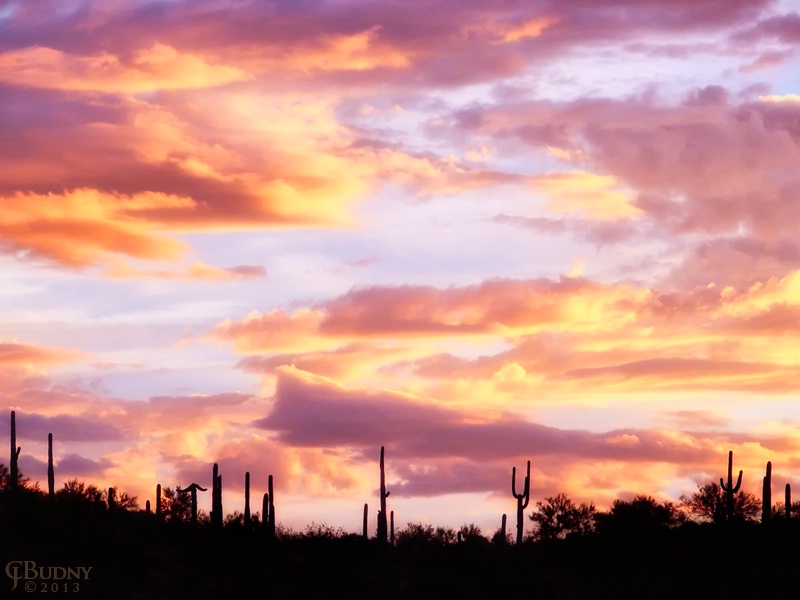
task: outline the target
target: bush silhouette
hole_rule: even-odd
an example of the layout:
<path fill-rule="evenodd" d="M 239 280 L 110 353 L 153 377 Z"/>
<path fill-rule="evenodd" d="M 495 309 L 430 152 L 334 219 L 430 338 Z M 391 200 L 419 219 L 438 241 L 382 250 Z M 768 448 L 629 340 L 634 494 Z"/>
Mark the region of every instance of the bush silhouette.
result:
<path fill-rule="evenodd" d="M 546 541 L 564 538 L 568 535 L 580 535 L 589 533 L 594 530 L 594 518 L 596 514 L 596 509 L 593 503 L 577 505 L 562 492 L 555 496 L 545 498 L 544 502 L 540 501 L 536 502 L 536 507 L 534 511 L 529 517 L 534 523 L 534 530 L 531 536 L 534 540 Z"/>
<path fill-rule="evenodd" d="M 730 521 L 736 522 L 755 521 L 760 513 L 761 502 L 758 498 L 747 492 L 739 491 L 733 495 L 732 519 L 729 515 L 728 501 L 725 490 L 715 483 L 711 483 L 698 487 L 698 491 L 690 495 L 681 495 L 681 505 L 687 512 L 698 520 L 712 522 L 716 524 L 724 524 Z"/>
<path fill-rule="evenodd" d="M 671 502 L 659 502 L 650 496 L 638 495 L 629 501 L 618 499 L 614 501 L 609 511 L 598 513 L 596 517 L 596 526 L 599 534 L 617 534 L 642 536 L 650 534 L 682 524 L 685 520 L 684 516 L 676 505 Z"/>

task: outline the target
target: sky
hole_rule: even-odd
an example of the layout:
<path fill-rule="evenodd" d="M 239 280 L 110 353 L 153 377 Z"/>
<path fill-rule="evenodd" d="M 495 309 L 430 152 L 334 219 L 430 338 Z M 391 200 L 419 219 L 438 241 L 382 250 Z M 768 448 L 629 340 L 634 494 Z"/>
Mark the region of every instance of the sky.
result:
<path fill-rule="evenodd" d="M 370 1 L 364 0 L 0 0 L 0 432 L 7 439 L 10 411 L 15 409 L 21 471 L 46 487 L 47 433 L 53 432 L 57 486 L 72 477 L 154 501 L 155 486 L 210 485 L 212 463 L 221 465 L 225 512 L 243 509 L 244 472 L 251 471 L 253 498 L 265 493 L 268 474 L 274 475 L 278 521 L 299 531 L 312 521 L 359 532 L 364 502 L 374 530 L 381 445 L 386 447 L 387 487 L 397 523 L 478 524 L 489 534 L 515 509 L 510 472 L 531 462 L 531 504 L 560 492 L 602 508 L 640 493 L 670 501 L 724 475 L 730 449 L 746 490 L 759 496 L 766 462 L 772 460 L 774 488 L 800 484 L 800 2 L 779 0 Z"/>

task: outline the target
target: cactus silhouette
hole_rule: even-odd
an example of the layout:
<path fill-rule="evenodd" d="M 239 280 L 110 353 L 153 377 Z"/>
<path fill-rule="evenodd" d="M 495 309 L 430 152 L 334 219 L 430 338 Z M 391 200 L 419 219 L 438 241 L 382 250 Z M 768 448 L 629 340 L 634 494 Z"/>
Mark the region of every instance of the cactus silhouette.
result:
<path fill-rule="evenodd" d="M 512 468 L 512 494 L 517 501 L 517 528 L 516 543 L 521 545 L 523 538 L 524 516 L 524 510 L 528 505 L 530 497 L 530 470 L 531 462 L 527 460 L 527 473 L 524 482 L 524 487 L 522 492 L 518 494 L 515 487 L 516 467 Z"/>
<path fill-rule="evenodd" d="M 390 511 L 390 543 L 393 547 L 395 544 L 395 536 L 394 515 L 394 510 Z"/>
<path fill-rule="evenodd" d="M 384 448 L 382 445 L 380 453 L 380 511 L 378 515 L 377 535 L 378 539 L 381 543 L 386 543 L 387 539 L 387 523 L 386 500 L 391 492 L 386 491 L 385 480 Z"/>
<path fill-rule="evenodd" d="M 249 527 L 251 522 L 250 503 L 250 472 L 248 471 L 245 475 L 245 498 L 244 519 L 244 523 L 245 527 Z"/>
<path fill-rule="evenodd" d="M 16 426 L 15 411 L 11 410 L 10 433 L 11 437 L 10 442 L 10 472 L 9 485 L 11 490 L 16 490 L 18 486 L 19 475 L 18 460 L 20 454 L 21 448 L 16 445 Z"/>
<path fill-rule="evenodd" d="M 785 514 L 787 521 L 791 518 L 791 486 L 788 482 L 785 486 Z"/>
<path fill-rule="evenodd" d="M 368 539 L 368 505 L 369 504 L 365 503 L 363 509 L 363 515 L 362 536 L 365 541 Z"/>
<path fill-rule="evenodd" d="M 267 529 L 268 537 L 271 539 L 275 539 L 276 525 L 273 482 L 273 475 L 268 475 L 268 510 Z"/>
<path fill-rule="evenodd" d="M 727 517 L 728 521 L 732 520 L 734 516 L 734 494 L 740 490 L 742 481 L 743 471 L 739 471 L 737 482 L 734 486 L 733 481 L 733 469 L 732 465 L 733 461 L 733 452 L 731 449 L 728 456 L 727 479 L 727 485 L 722 477 L 720 480 L 720 486 L 726 493 L 726 503 Z"/>
<path fill-rule="evenodd" d="M 116 498 L 115 494 L 116 492 L 115 488 L 109 486 L 107 495 L 108 509 L 112 510 L 116 508 Z"/>
<path fill-rule="evenodd" d="M 221 528 L 223 523 L 222 500 L 222 476 L 218 474 L 219 468 L 217 463 L 214 463 L 212 470 L 212 503 L 211 522 L 213 526 Z"/>
<path fill-rule="evenodd" d="M 51 432 L 48 435 L 48 497 L 53 500 L 55 493 L 54 467 L 53 464 L 53 437 Z"/>
<path fill-rule="evenodd" d="M 192 524 L 197 524 L 197 491 L 207 491 L 207 488 L 204 488 L 193 482 L 191 485 L 184 489 L 177 488 L 177 493 L 186 492 L 190 492 L 191 498 L 191 520 Z"/>
<path fill-rule="evenodd" d="M 766 474 L 763 479 L 762 492 L 762 523 L 766 523 L 770 521 L 772 511 L 771 488 L 771 484 L 772 468 L 771 461 L 768 461 L 766 465 Z"/>
<path fill-rule="evenodd" d="M 150 500 L 146 500 L 146 507 L 145 509 L 148 514 L 151 512 L 151 504 Z"/>
<path fill-rule="evenodd" d="M 156 516 L 161 516 L 161 499 L 162 491 L 161 484 L 157 484 L 156 491 Z"/>

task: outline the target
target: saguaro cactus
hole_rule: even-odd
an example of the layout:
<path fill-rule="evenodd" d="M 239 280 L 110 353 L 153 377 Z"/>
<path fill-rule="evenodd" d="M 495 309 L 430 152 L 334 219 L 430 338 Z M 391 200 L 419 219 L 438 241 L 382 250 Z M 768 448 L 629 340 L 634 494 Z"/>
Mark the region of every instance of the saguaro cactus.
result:
<path fill-rule="evenodd" d="M 276 527 L 275 511 L 274 500 L 273 476 L 269 474 L 268 479 L 268 492 L 265 496 L 265 500 L 267 504 L 265 511 L 267 514 L 266 524 L 267 528 L 267 532 L 269 539 L 275 539 Z"/>
<path fill-rule="evenodd" d="M 51 432 L 48 435 L 48 496 L 50 499 L 54 499 L 55 489 L 54 473 L 53 458 L 53 437 Z"/>
<path fill-rule="evenodd" d="M 190 492 L 191 498 L 191 520 L 192 524 L 197 524 L 197 491 L 207 491 L 207 488 L 204 488 L 195 483 L 193 483 L 182 491 L 179 487 L 177 490 L 180 493 L 186 491 Z"/>
<path fill-rule="evenodd" d="M 504 512 L 504 514 L 502 514 L 501 525 L 501 538 L 504 543 L 506 541 L 507 521 L 507 516 Z"/>
<path fill-rule="evenodd" d="M 262 515 L 261 528 L 265 533 L 267 529 L 267 525 L 269 518 L 269 494 L 264 492 L 262 499 Z"/>
<path fill-rule="evenodd" d="M 524 487 L 522 492 L 518 494 L 515 487 L 516 467 L 512 468 L 512 495 L 517 499 L 517 528 L 516 543 L 521 544 L 523 540 L 524 516 L 524 509 L 528 507 L 530 492 L 530 470 L 531 462 L 527 460 L 527 473 L 524 482 Z"/>
<path fill-rule="evenodd" d="M 732 465 L 733 461 L 733 452 L 731 449 L 728 456 L 727 479 L 727 486 L 724 480 L 720 477 L 720 486 L 726 493 L 726 501 L 727 517 L 728 521 L 733 520 L 734 514 L 734 494 L 740 490 L 743 473 L 742 469 L 739 472 L 737 481 L 735 485 L 733 483 L 733 469 Z"/>
<path fill-rule="evenodd" d="M 150 500 L 146 500 L 146 507 L 145 509 L 147 514 L 150 514 L 151 512 L 151 504 Z"/>
<path fill-rule="evenodd" d="M 116 491 L 114 487 L 108 487 L 107 497 L 108 509 L 113 511 L 117 507 L 116 498 Z"/>
<path fill-rule="evenodd" d="M 212 470 L 212 501 L 211 522 L 213 526 L 221 528 L 223 523 L 222 502 L 222 476 L 218 474 L 219 468 L 217 463 L 214 463 Z"/>
<path fill-rule="evenodd" d="M 245 496 L 244 519 L 244 525 L 249 528 L 251 520 L 250 507 L 250 474 L 248 470 L 245 475 Z"/>
<path fill-rule="evenodd" d="M 762 524 L 769 523 L 772 513 L 771 486 L 771 482 L 772 468 L 771 461 L 768 461 L 766 465 L 766 474 L 763 479 L 762 492 Z"/>
<path fill-rule="evenodd" d="M 10 441 L 10 474 L 9 486 L 11 490 L 16 490 L 18 486 L 19 475 L 18 460 L 20 454 L 21 448 L 16 445 L 16 426 L 15 411 L 12 410 L 10 420 L 10 432 L 11 436 Z"/>
<path fill-rule="evenodd" d="M 788 521 L 791 517 L 791 486 L 788 482 L 785 486 L 785 516 Z"/>
<path fill-rule="evenodd" d="M 394 516 L 394 510 L 390 511 L 390 543 L 393 547 L 395 544 L 395 537 Z"/>
<path fill-rule="evenodd" d="M 365 503 L 363 509 L 363 517 L 362 536 L 364 540 L 368 540 L 368 503 Z"/>
<path fill-rule="evenodd" d="M 381 543 L 385 543 L 387 540 L 387 523 L 386 500 L 391 492 L 386 491 L 385 478 L 384 447 L 382 445 L 380 453 L 380 511 L 378 514 L 377 537 Z"/>
<path fill-rule="evenodd" d="M 155 513 L 159 518 L 161 515 L 161 495 L 162 489 L 161 484 L 157 484 L 156 491 L 156 509 Z"/>

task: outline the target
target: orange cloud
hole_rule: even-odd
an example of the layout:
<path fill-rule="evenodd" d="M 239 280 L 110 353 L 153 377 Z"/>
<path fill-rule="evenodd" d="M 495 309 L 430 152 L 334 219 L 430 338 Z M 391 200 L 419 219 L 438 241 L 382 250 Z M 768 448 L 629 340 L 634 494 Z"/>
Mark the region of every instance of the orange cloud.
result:
<path fill-rule="evenodd" d="M 85 353 L 75 350 L 15 342 L 0 343 L 0 365 L 5 366 L 22 367 L 31 369 L 38 365 L 48 365 L 74 361 L 83 358 Z"/>
<path fill-rule="evenodd" d="M 561 17 L 547 16 L 545 17 L 539 17 L 525 22 L 518 26 L 511 28 L 503 34 L 503 42 L 515 42 L 527 38 L 533 38 L 542 35 L 544 31 L 561 21 Z"/>
<path fill-rule="evenodd" d="M 532 186 L 547 196 L 550 208 L 557 212 L 577 212 L 596 219 L 614 219 L 639 215 L 641 211 L 632 204 L 634 194 L 622 190 L 621 186 L 614 176 L 575 171 L 570 172 L 552 173 L 535 176 L 530 179 Z"/>
<path fill-rule="evenodd" d="M 384 381 L 396 381 L 402 388 L 456 402 L 484 406 L 536 397 L 556 404 L 562 399 L 595 398 L 658 393 L 673 390 L 713 393 L 725 390 L 746 390 L 762 394 L 784 394 L 797 389 L 797 343 L 793 324 L 800 312 L 796 273 L 741 289 L 708 286 L 687 291 L 662 292 L 626 284 L 606 285 L 579 278 L 520 280 L 493 279 L 473 286 L 441 288 L 414 286 L 356 288 L 343 295 L 291 313 L 280 311 L 254 312 L 245 320 L 219 323 L 209 337 L 231 341 L 238 353 L 266 355 L 243 360 L 241 367 L 270 375 L 282 365 L 293 364 L 310 371 L 360 382 L 374 381 L 369 372 L 378 369 Z M 470 359 L 463 354 L 471 344 L 490 344 L 502 341 L 506 349 L 485 352 L 474 358 L 476 348 L 469 348 Z M 371 352 L 372 346 L 386 351 Z"/>
<path fill-rule="evenodd" d="M 162 90 L 212 87 L 249 78 L 247 73 L 236 67 L 209 64 L 202 57 L 189 53 L 182 53 L 169 45 L 154 43 L 151 47 L 135 52 L 130 61 L 123 61 L 119 56 L 106 52 L 85 56 L 70 55 L 55 49 L 41 46 L 29 47 L 0 54 L 0 80 L 10 84 L 71 90 L 134 94 Z"/>
<path fill-rule="evenodd" d="M 186 267 L 179 269 L 142 269 L 131 266 L 120 260 L 108 260 L 102 275 L 113 278 L 148 278 L 205 281 L 220 281 L 259 278 L 266 276 L 266 271 L 263 267 L 257 266 L 242 265 L 228 268 L 221 268 L 208 265 L 202 261 L 196 261 Z"/>
<path fill-rule="evenodd" d="M 380 41 L 381 26 L 377 25 L 354 34 L 325 34 L 314 40 L 309 40 L 303 45 L 288 49 L 280 58 L 260 64 L 261 69 L 287 71 L 298 70 L 307 72 L 324 71 L 367 71 L 379 68 L 407 68 L 411 63 L 408 51 L 402 51 Z"/>
<path fill-rule="evenodd" d="M 185 250 L 184 246 L 172 238 L 157 233 L 157 226 L 137 217 L 137 213 L 152 210 L 179 210 L 193 207 L 194 203 L 191 199 L 155 192 L 147 192 L 130 196 L 103 193 L 93 189 L 79 189 L 61 194 L 18 193 L 0 197 L 0 224 L 3 230 L 2 238 L 15 249 L 29 251 L 36 255 L 46 257 L 70 266 L 86 266 L 109 254 L 119 254 L 145 259 L 175 259 Z"/>

